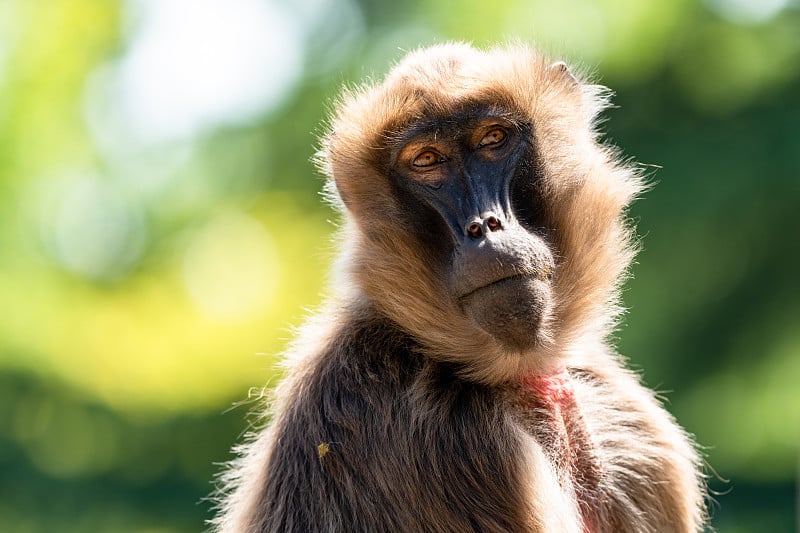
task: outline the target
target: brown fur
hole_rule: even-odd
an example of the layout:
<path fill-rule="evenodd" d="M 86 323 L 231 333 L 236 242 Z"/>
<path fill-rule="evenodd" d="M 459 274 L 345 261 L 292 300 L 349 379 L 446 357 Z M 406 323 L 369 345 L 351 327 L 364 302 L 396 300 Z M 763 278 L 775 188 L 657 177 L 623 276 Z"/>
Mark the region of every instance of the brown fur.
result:
<path fill-rule="evenodd" d="M 688 532 L 701 530 L 705 519 L 703 482 L 693 444 L 646 388 L 623 366 L 606 340 L 618 317 L 618 289 L 634 253 L 632 233 L 624 221 L 624 209 L 644 187 L 639 176 L 610 149 L 600 144 L 593 124 L 607 102 L 604 88 L 582 83 L 529 48 L 518 46 L 480 51 L 456 43 L 410 53 L 382 82 L 344 94 L 319 157 L 334 196 L 342 199 L 345 223 L 335 296 L 304 330 L 288 356 L 289 375 L 276 390 L 268 427 L 241 449 L 241 457 L 224 476 L 225 494 L 214 528 L 226 532 L 295 531 L 573 531 Z M 530 118 L 551 244 L 557 259 L 553 282 L 554 306 L 542 325 L 543 336 L 534 348 L 515 352 L 474 326 L 447 294 L 436 257 L 400 224 L 406 212 L 386 182 L 391 147 L 397 136 L 423 117 L 446 116 L 475 104 L 498 106 Z M 557 406 L 524 384 L 527 375 L 549 375 L 568 368 L 568 393 Z"/>

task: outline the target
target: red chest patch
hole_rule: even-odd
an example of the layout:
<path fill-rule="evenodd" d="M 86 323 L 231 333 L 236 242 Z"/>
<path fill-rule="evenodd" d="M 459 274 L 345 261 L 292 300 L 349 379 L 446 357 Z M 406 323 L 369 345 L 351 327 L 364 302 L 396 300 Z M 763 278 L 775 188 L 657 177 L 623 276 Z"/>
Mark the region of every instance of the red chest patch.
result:
<path fill-rule="evenodd" d="M 523 379 L 523 386 L 541 401 L 550 405 L 563 407 L 565 403 L 574 404 L 574 390 L 571 377 L 566 369 L 563 369 L 557 373 L 546 375 L 531 374 Z"/>
<path fill-rule="evenodd" d="M 545 375 L 530 375 L 523 378 L 522 385 L 527 397 L 526 404 L 535 411 L 534 435 L 545 450 L 561 479 L 562 485 L 571 487 L 578 501 L 586 533 L 595 533 L 599 531 L 595 525 L 602 522 L 598 520 L 602 507 L 599 495 L 600 469 L 595 456 L 595 450 L 582 417 L 576 398 L 573 379 L 565 368 L 558 372 Z"/>

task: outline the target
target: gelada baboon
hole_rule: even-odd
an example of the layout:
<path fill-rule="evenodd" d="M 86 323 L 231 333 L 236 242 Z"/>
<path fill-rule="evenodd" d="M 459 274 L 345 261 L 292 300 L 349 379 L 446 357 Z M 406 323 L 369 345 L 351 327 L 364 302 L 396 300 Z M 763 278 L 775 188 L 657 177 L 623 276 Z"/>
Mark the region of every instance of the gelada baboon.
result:
<path fill-rule="evenodd" d="M 623 212 L 643 187 L 641 175 L 612 148 L 602 144 L 594 126 L 609 97 L 605 88 L 581 82 L 562 62 L 552 63 L 524 45 L 481 50 L 452 43 L 410 53 L 383 81 L 346 92 L 337 105 L 319 157 L 333 199 L 344 212 L 334 294 L 288 353 L 288 375 L 274 393 L 266 429 L 251 438 L 223 479 L 224 493 L 214 527 L 224 532 L 469 532 L 689 532 L 703 529 L 704 492 L 698 457 L 688 437 L 656 400 L 622 364 L 607 340 L 619 313 L 618 290 L 634 252 L 633 235 Z"/>

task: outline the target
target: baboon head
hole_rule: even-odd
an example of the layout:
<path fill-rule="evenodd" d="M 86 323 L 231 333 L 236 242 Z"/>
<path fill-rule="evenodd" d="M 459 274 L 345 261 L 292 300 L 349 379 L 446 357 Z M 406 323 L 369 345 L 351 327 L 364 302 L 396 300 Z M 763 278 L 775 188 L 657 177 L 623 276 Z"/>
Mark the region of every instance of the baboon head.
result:
<path fill-rule="evenodd" d="M 580 82 L 562 62 L 554 63 L 524 47 L 476 50 L 466 45 L 443 45 L 407 56 L 384 80 L 343 95 L 321 150 L 320 164 L 329 177 L 330 192 L 343 204 L 346 221 L 343 238 L 349 272 L 366 299 L 413 336 L 428 356 L 457 363 L 461 373 L 483 382 L 497 382 L 558 365 L 560 357 L 578 344 L 604 338 L 615 321 L 617 286 L 631 258 L 631 239 L 622 216 L 625 207 L 641 188 L 641 179 L 599 142 L 593 123 L 607 101 L 605 88 Z"/>

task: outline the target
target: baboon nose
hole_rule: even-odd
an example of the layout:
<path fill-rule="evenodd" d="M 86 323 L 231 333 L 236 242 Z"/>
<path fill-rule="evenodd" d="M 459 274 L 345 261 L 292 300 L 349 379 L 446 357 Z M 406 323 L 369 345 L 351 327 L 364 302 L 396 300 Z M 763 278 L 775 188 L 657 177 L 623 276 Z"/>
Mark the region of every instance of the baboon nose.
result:
<path fill-rule="evenodd" d="M 471 222 L 467 228 L 467 232 L 471 237 L 476 238 L 480 238 L 483 234 L 482 225 L 478 222 Z"/>
<path fill-rule="evenodd" d="M 467 226 L 466 231 L 470 237 L 477 239 L 490 232 L 494 232 L 499 230 L 503 227 L 500 219 L 496 215 L 489 213 L 482 218 L 471 221 Z"/>

